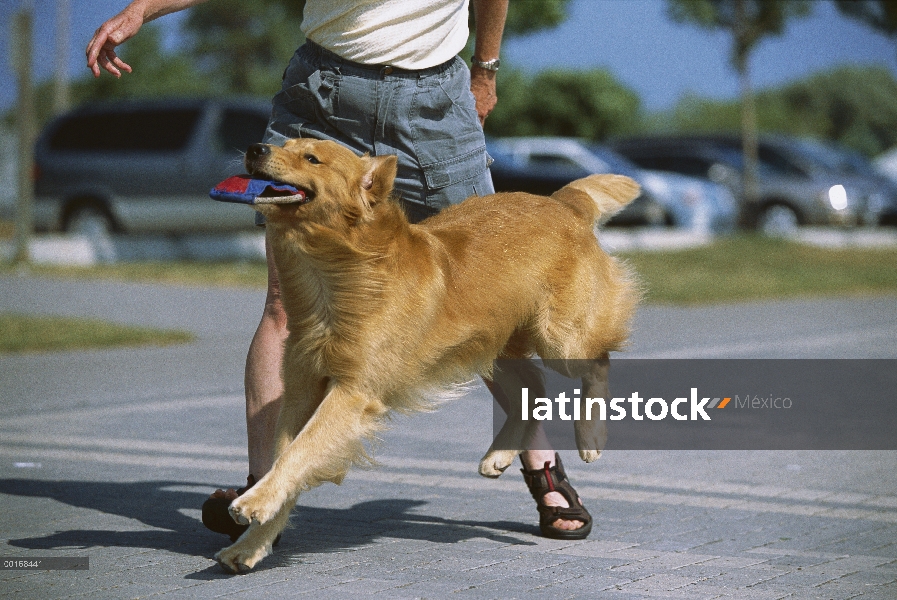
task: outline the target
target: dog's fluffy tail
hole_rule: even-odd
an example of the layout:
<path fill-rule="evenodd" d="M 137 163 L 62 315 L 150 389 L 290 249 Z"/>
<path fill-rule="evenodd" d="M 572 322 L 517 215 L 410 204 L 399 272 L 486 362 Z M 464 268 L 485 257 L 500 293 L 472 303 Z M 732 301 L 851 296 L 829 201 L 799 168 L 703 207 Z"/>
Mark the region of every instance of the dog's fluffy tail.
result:
<path fill-rule="evenodd" d="M 639 196 L 641 188 L 638 183 L 626 176 L 606 174 L 588 176 L 572 182 L 553 194 L 552 198 L 562 202 L 580 214 L 591 223 L 605 221 L 621 210 L 628 204 Z"/>

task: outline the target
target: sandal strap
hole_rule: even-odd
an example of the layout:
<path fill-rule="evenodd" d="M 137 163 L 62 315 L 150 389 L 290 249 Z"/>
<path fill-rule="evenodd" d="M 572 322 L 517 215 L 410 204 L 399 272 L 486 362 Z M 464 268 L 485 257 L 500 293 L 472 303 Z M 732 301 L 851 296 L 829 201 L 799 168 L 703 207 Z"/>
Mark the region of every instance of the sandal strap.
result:
<path fill-rule="evenodd" d="M 552 534 L 556 536 L 563 531 L 552 526 L 557 519 L 568 520 L 577 520 L 583 522 L 582 537 L 586 536 L 591 527 L 592 517 L 581 503 L 578 494 L 567 478 L 559 454 L 555 452 L 555 466 L 550 466 L 551 462 L 546 462 L 542 468 L 530 470 L 521 469 L 526 483 L 536 503 L 540 518 L 540 528 L 544 534 Z M 544 504 L 544 496 L 552 492 L 560 493 L 567 501 L 569 507 L 549 506 Z M 577 530 L 570 530 L 570 537 L 577 535 Z"/>
<path fill-rule="evenodd" d="M 236 492 L 238 496 L 242 495 L 256 484 L 257 482 L 253 474 L 249 474 L 247 478 L 247 485 L 244 487 L 236 489 Z"/>
<path fill-rule="evenodd" d="M 530 470 L 521 469 L 528 488 L 537 504 L 541 505 L 544 495 L 551 492 L 557 492 L 566 498 L 571 507 L 574 503 L 578 504 L 578 496 L 568 480 L 559 455 L 555 452 L 555 466 L 551 466 L 547 460 L 542 468 Z"/>

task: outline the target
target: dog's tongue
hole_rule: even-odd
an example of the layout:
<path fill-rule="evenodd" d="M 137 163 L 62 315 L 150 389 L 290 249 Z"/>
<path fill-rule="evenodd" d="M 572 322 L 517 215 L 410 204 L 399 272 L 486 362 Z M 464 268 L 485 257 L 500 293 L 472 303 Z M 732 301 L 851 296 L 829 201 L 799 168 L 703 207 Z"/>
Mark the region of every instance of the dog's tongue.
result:
<path fill-rule="evenodd" d="M 308 200 L 305 192 L 291 185 L 271 180 L 253 178 L 249 175 L 237 175 L 228 178 L 215 186 L 210 192 L 210 197 L 216 201 L 250 204 L 280 204 L 303 203 Z"/>

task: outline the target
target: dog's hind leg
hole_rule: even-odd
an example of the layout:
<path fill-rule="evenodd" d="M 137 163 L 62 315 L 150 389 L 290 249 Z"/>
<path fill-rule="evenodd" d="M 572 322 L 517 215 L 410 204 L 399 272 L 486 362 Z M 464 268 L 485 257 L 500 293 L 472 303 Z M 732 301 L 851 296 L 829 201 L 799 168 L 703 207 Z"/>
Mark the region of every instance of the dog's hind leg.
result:
<path fill-rule="evenodd" d="M 516 457 L 525 450 L 531 450 L 532 441 L 537 437 L 540 422 L 530 419 L 523 421 L 520 398 L 521 390 L 528 387 L 530 397 L 541 397 L 545 395 L 544 379 L 538 366 L 529 359 L 503 361 L 493 369 L 493 381 L 483 379 L 491 393 L 507 414 L 507 419 L 487 452 L 480 461 L 479 472 L 483 477 L 498 478 L 513 462 Z"/>
<path fill-rule="evenodd" d="M 328 392 L 306 425 L 277 458 L 272 468 L 255 486 L 233 501 L 229 510 L 236 522 L 245 524 L 253 522 L 263 524 L 275 517 L 284 504 L 294 501 L 298 493 L 327 481 L 340 482 L 352 463 L 361 460 L 366 456 L 362 440 L 371 438 L 380 428 L 386 408 L 380 400 L 355 390 L 347 389 L 331 382 Z"/>
<path fill-rule="evenodd" d="M 581 459 L 586 462 L 592 462 L 598 459 L 607 441 L 607 434 L 606 421 L 593 414 L 591 420 L 586 420 L 583 413 L 583 419 L 574 422 L 575 440 Z M 609 367 L 609 358 L 607 352 L 600 358 L 589 361 L 574 361 L 578 364 L 582 363 L 585 371 L 581 374 L 582 380 L 582 398 L 602 398 L 606 402 L 610 402 L 608 385 Z"/>

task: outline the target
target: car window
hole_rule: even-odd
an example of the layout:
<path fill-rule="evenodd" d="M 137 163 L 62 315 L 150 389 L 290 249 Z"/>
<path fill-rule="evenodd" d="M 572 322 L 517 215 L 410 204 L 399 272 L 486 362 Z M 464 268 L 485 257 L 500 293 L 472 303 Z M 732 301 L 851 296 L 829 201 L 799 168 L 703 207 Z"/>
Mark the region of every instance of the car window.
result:
<path fill-rule="evenodd" d="M 791 160 L 783 154 L 772 148 L 766 147 L 761 145 L 758 151 L 758 158 L 761 169 L 769 173 L 786 176 L 796 177 L 804 176 L 806 174 Z"/>
<path fill-rule="evenodd" d="M 218 138 L 219 148 L 225 152 L 234 151 L 243 152 L 252 144 L 261 142 L 267 127 L 268 118 L 257 112 L 235 109 L 225 109 L 218 127 Z"/>
<path fill-rule="evenodd" d="M 610 172 L 618 174 L 626 175 L 631 177 L 638 178 L 638 168 L 633 162 L 619 154 L 600 146 L 591 145 L 588 150 L 596 157 L 606 165 L 606 172 Z"/>
<path fill-rule="evenodd" d="M 542 153 L 533 153 L 529 155 L 527 168 L 537 172 L 549 173 L 555 176 L 564 178 L 575 179 L 589 175 L 588 171 L 577 162 L 568 157 L 556 154 Z"/>
<path fill-rule="evenodd" d="M 567 169 L 579 167 L 578 163 L 567 157 L 554 154 L 542 154 L 534 153 L 529 155 L 529 162 L 532 166 L 543 167 L 541 166 L 556 168 L 567 168 Z"/>
<path fill-rule="evenodd" d="M 199 109 L 147 109 L 143 110 L 97 113 L 75 115 L 62 122 L 52 135 L 49 145 L 52 150 L 99 152 L 161 152 L 182 150 L 187 146 L 200 115 Z"/>
<path fill-rule="evenodd" d="M 682 174 L 703 178 L 707 177 L 710 168 L 713 164 L 711 160 L 702 157 L 680 156 L 674 156 L 669 159 L 669 170 Z"/>

